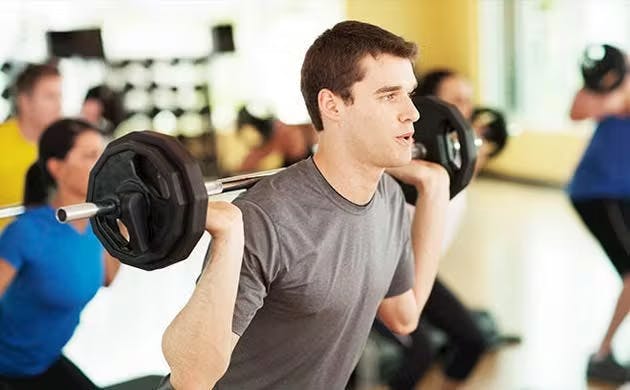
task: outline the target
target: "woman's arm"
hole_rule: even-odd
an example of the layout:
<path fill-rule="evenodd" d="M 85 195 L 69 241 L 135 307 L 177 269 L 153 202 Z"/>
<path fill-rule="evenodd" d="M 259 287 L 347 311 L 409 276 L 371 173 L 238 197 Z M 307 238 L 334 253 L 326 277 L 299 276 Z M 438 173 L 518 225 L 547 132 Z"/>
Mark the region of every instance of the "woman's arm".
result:
<path fill-rule="evenodd" d="M 2 297 L 9 286 L 12 282 L 17 272 L 15 268 L 8 262 L 0 257 L 0 298 Z"/>
<path fill-rule="evenodd" d="M 621 87 L 604 94 L 595 93 L 585 89 L 580 89 L 574 97 L 570 113 L 571 120 L 593 119 L 598 120 L 611 115 L 627 115 L 630 101 L 630 82 L 626 80 Z"/>
<path fill-rule="evenodd" d="M 110 255 L 107 251 L 104 251 L 104 261 L 105 277 L 103 285 L 107 288 L 112 283 L 118 272 L 120 267 L 120 261 L 114 257 Z"/>

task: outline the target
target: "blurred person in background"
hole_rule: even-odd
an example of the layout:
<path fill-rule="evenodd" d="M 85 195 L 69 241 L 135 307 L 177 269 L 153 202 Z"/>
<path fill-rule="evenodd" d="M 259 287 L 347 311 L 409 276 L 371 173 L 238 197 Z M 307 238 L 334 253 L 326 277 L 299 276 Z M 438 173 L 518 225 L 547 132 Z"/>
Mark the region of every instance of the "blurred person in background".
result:
<path fill-rule="evenodd" d="M 105 85 L 99 85 L 89 89 L 87 93 L 81 109 L 81 116 L 89 122 L 95 125 L 102 133 L 108 137 L 112 137 L 115 130 L 126 117 L 126 113 L 121 95 Z"/>
<path fill-rule="evenodd" d="M 88 219 L 61 224 L 55 219 L 55 208 L 64 205 L 85 202 L 87 194 L 89 171 L 102 153 L 104 146 L 102 135 L 93 125 L 81 120 L 63 119 L 52 123 L 39 139 L 39 157 L 28 170 L 23 202 L 27 211 L 9 224 L 0 237 L 0 390 L 35 389 L 92 389 L 97 388 L 75 365 L 62 354 L 62 349 L 72 336 L 79 322 L 81 312 L 102 285 L 110 285 L 121 264 L 105 252 L 92 230 Z"/>
<path fill-rule="evenodd" d="M 2 185 L 0 191 L 0 206 L 18 203 L 22 200 L 25 175 L 29 167 L 37 157 L 37 143 L 44 129 L 61 116 L 61 78 L 58 70 L 54 65 L 40 64 L 30 64 L 17 77 L 14 87 L 14 93 L 15 115 L 0 125 L 0 181 Z M 0 231 L 11 220 L 3 219 L 0 223 Z"/>
<path fill-rule="evenodd" d="M 261 118 L 250 113 L 244 106 L 238 113 L 237 126 L 237 131 L 242 132 L 246 127 L 254 130 L 259 136 L 260 141 L 248 154 L 241 165 L 239 171 L 244 172 L 258 171 L 266 158 L 275 155 L 280 158 L 279 167 L 286 167 L 307 158 L 313 154 L 313 148 L 317 141 L 317 133 L 311 124 L 289 125 L 271 117 Z"/>
<path fill-rule="evenodd" d="M 619 327 L 630 310 L 630 79 L 626 74 L 627 58 L 619 49 L 606 45 L 605 56 L 588 63 L 594 72 L 587 74 L 583 65 L 585 86 L 577 91 L 571 106 L 570 117 L 574 120 L 590 119 L 597 121 L 597 126 L 568 187 L 568 193 L 574 207 L 584 224 L 601 245 L 622 281 L 622 289 L 617 299 L 616 306 L 606 332 L 597 350 L 589 359 L 587 370 L 587 378 L 617 383 L 630 380 L 630 370 L 615 359 L 612 349 L 612 341 Z M 610 62 L 614 58 L 620 63 L 618 72 Z M 597 74 L 601 69 L 610 68 L 603 74 Z"/>

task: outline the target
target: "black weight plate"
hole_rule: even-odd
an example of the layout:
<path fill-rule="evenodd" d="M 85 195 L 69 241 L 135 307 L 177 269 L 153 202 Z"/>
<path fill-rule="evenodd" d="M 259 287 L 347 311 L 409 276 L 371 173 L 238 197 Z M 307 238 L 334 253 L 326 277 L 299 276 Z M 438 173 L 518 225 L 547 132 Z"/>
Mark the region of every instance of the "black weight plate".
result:
<path fill-rule="evenodd" d="M 205 224 L 208 198 L 201 169 L 196 161 L 177 139 L 160 133 L 146 131 L 135 133 L 143 141 L 159 148 L 165 157 L 176 167 L 179 183 L 177 195 L 182 197 L 187 206 L 182 226 L 182 233 L 178 238 L 177 245 L 172 246 L 167 258 L 154 264 L 155 268 L 160 268 L 172 264 L 174 260 L 179 261 L 187 258 L 205 230 Z"/>
<path fill-rule="evenodd" d="M 175 196 L 178 190 L 179 183 L 176 173 L 176 168 L 166 159 L 158 148 L 126 138 L 119 142 L 115 141 L 111 143 L 91 173 L 91 185 L 88 191 L 88 201 L 96 202 L 112 196 L 119 206 L 117 215 L 98 216 L 92 219 L 93 230 L 110 253 L 125 263 L 143 269 L 154 269 L 154 262 L 164 260 L 182 232 L 182 224 L 185 216 L 186 206 L 180 197 Z M 124 199 L 129 194 L 141 194 L 141 202 L 128 212 L 123 212 L 128 204 Z M 129 230 L 131 238 L 129 242 L 123 239 L 117 229 L 116 218 L 120 218 Z"/>
<path fill-rule="evenodd" d="M 88 201 L 114 200 L 118 205 L 118 214 L 94 217 L 91 222 L 95 233 L 109 252 L 126 264 L 146 270 L 161 268 L 186 258 L 203 232 L 207 199 L 205 188 L 199 167 L 176 140 L 164 135 L 152 132 L 134 132 L 110 143 L 90 174 Z M 116 218 L 120 218 L 129 230 L 131 239 L 128 243 L 119 233 L 116 224 Z M 123 212 L 131 206 L 129 194 L 136 194 L 134 206 L 129 212 Z"/>
<path fill-rule="evenodd" d="M 476 160 L 475 134 L 456 107 L 432 96 L 414 96 L 413 101 L 420 114 L 419 120 L 414 123 L 414 142 L 421 143 L 426 149 L 427 153 L 423 159 L 442 165 L 448 172 L 450 179 L 450 197 L 452 198 L 468 185 L 473 176 Z M 416 188 L 401 182 L 406 201 L 414 205 L 418 195 Z"/>

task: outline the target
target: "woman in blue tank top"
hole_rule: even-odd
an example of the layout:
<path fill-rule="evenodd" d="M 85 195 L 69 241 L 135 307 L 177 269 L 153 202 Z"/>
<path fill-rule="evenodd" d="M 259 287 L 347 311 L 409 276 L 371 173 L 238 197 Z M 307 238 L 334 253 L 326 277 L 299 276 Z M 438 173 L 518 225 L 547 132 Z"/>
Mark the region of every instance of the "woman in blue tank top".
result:
<path fill-rule="evenodd" d="M 121 264 L 107 254 L 93 233 L 87 219 L 62 225 L 55 220 L 54 209 L 60 206 L 82 202 L 86 199 L 89 171 L 102 152 L 104 145 L 102 137 L 92 124 L 79 120 L 64 119 L 54 123 L 44 132 L 39 141 L 39 158 L 27 172 L 24 200 L 26 212 L 11 223 L 0 237 L 0 389 L 91 389 L 96 387 L 75 365 L 62 355 L 62 349 L 71 337 L 79 322 L 81 311 L 96 293 L 101 285 L 109 285 Z"/>
<path fill-rule="evenodd" d="M 575 96 L 571 110 L 571 118 L 575 120 L 588 119 L 595 119 L 598 123 L 592 138 L 576 170 L 568 188 L 569 195 L 574 207 L 586 226 L 603 248 L 623 282 L 623 288 L 618 298 L 614 313 L 597 352 L 590 357 L 587 370 L 588 378 L 621 383 L 630 380 L 630 370 L 617 362 L 612 353 L 611 343 L 615 333 L 630 309 L 630 82 L 627 76 L 621 86 L 607 93 L 598 93 L 582 88 Z"/>

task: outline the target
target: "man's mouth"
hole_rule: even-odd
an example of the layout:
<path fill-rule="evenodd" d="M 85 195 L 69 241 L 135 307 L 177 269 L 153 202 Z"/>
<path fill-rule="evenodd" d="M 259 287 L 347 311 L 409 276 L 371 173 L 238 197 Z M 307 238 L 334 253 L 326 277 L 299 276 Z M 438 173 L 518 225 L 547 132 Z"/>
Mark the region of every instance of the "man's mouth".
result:
<path fill-rule="evenodd" d="M 407 145 L 411 145 L 413 142 L 413 132 L 407 132 L 396 137 L 396 138 L 399 142 L 404 144 Z"/>

